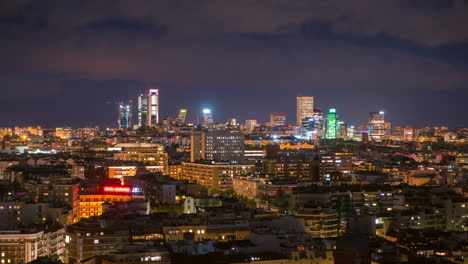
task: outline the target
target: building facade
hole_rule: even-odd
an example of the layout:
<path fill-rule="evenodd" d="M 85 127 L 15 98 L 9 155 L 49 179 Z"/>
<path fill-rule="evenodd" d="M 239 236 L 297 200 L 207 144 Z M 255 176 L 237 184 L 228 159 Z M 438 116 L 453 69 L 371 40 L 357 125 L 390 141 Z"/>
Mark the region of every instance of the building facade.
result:
<path fill-rule="evenodd" d="M 301 125 L 303 120 L 307 118 L 312 118 L 314 111 L 314 97 L 309 96 L 305 96 L 299 95 L 301 96 L 296 97 L 297 107 L 296 119 L 296 123 L 297 125 Z"/>
<path fill-rule="evenodd" d="M 382 111 L 378 111 L 380 112 L 371 112 L 369 118 L 369 134 L 371 139 L 374 140 L 378 140 L 376 141 L 382 140 L 385 135 L 385 130 L 386 132 L 385 125 L 384 112 Z"/>
<path fill-rule="evenodd" d="M 196 182 L 210 189 L 215 189 L 225 191 L 233 188 L 233 178 L 250 174 L 253 169 L 254 165 L 235 165 L 228 163 L 182 163 L 183 169 L 182 178 L 191 182 Z"/>
<path fill-rule="evenodd" d="M 212 132 L 194 132 L 191 136 L 191 162 L 202 160 L 218 161 L 229 162 L 235 164 L 243 164 L 245 160 L 244 151 L 244 134 L 236 132 L 220 131 L 216 131 Z"/>
<path fill-rule="evenodd" d="M 140 127 L 148 127 L 156 125 L 159 121 L 159 89 L 149 89 L 143 93 L 139 95 L 138 100 L 138 121 Z"/>
<path fill-rule="evenodd" d="M 271 113 L 270 116 L 270 120 L 269 125 L 272 127 L 278 127 L 285 126 L 286 124 L 286 114 L 277 112 L 275 113 Z"/>
<path fill-rule="evenodd" d="M 127 104 L 119 104 L 118 113 L 118 124 L 120 129 L 127 129 L 131 127 L 132 123 L 132 109 L 131 105 Z"/>

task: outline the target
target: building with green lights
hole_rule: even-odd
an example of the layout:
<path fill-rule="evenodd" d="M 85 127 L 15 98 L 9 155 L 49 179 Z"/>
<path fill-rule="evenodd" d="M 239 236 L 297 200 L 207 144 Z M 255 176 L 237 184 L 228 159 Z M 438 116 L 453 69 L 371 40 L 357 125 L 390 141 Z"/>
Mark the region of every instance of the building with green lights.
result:
<path fill-rule="evenodd" d="M 329 109 L 326 126 L 326 138 L 329 139 L 333 139 L 337 137 L 337 118 L 336 109 L 332 109 Z"/>

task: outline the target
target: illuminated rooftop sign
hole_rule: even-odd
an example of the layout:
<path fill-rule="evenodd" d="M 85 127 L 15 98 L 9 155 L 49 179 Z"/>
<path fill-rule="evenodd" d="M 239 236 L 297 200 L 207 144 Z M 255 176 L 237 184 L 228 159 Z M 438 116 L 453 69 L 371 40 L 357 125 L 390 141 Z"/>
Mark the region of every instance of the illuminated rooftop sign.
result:
<path fill-rule="evenodd" d="M 115 193 L 130 193 L 132 191 L 130 187 L 126 186 L 106 186 L 103 188 L 104 192 Z"/>

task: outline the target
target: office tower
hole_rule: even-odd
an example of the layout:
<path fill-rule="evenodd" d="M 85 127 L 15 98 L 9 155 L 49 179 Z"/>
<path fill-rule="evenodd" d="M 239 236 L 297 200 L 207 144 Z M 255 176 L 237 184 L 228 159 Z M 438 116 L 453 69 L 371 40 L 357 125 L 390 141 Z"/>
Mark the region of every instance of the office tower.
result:
<path fill-rule="evenodd" d="M 314 98 L 310 96 L 304 96 L 300 95 L 296 98 L 297 104 L 297 115 L 296 124 L 300 126 L 301 125 L 303 120 L 307 118 L 312 118 L 312 117 L 314 110 Z"/>
<path fill-rule="evenodd" d="M 118 107 L 118 122 L 119 128 L 123 129 L 127 129 L 131 127 L 132 120 L 132 116 L 131 105 L 127 104 L 119 104 Z"/>
<path fill-rule="evenodd" d="M 178 118 L 181 123 L 185 123 L 186 119 L 187 111 L 187 109 L 180 109 L 179 112 Z"/>
<path fill-rule="evenodd" d="M 249 134 L 251 134 L 255 129 L 257 125 L 257 120 L 246 120 L 245 123 L 245 131 Z"/>
<path fill-rule="evenodd" d="M 315 108 L 312 116 L 313 122 L 313 130 L 316 135 L 316 137 L 321 138 L 324 136 L 324 125 L 325 125 L 323 120 L 324 116 L 323 113 L 320 108 Z"/>
<path fill-rule="evenodd" d="M 337 118 L 336 109 L 332 109 L 329 109 L 328 116 L 327 115 L 326 134 L 326 138 L 329 139 L 333 139 L 337 137 Z"/>
<path fill-rule="evenodd" d="M 203 110 L 203 115 L 204 125 L 214 124 L 212 123 L 214 123 L 213 116 L 211 109 L 206 108 L 204 109 Z"/>
<path fill-rule="evenodd" d="M 369 123 L 369 135 L 371 140 L 382 140 L 382 139 L 385 135 L 385 124 L 384 113 L 385 112 L 382 111 L 378 112 L 370 112 Z"/>
<path fill-rule="evenodd" d="M 314 120 L 311 118 L 304 118 L 301 123 L 301 125 L 299 128 L 299 133 L 301 138 L 304 139 L 310 140 L 314 139 L 315 135 L 314 130 Z"/>
<path fill-rule="evenodd" d="M 139 95 L 138 100 L 138 119 L 140 127 L 147 127 L 156 125 L 159 121 L 159 89 L 148 89 L 147 91 Z"/>
<path fill-rule="evenodd" d="M 148 109 L 147 98 L 144 93 L 143 93 L 138 96 L 138 126 L 141 127 L 145 127 L 149 125 L 147 125 L 148 117 L 147 112 L 148 114 Z"/>
<path fill-rule="evenodd" d="M 279 113 L 278 112 L 270 114 L 270 126 L 273 127 L 285 126 L 286 124 L 286 114 L 282 113 Z"/>
<path fill-rule="evenodd" d="M 149 126 L 153 126 L 159 123 L 159 90 L 157 89 L 148 89 L 148 104 Z"/>
<path fill-rule="evenodd" d="M 217 161 L 224 161 L 236 164 L 240 164 L 244 163 L 244 134 L 236 132 L 220 131 L 215 131 L 213 132 L 194 132 L 191 136 L 191 162 L 193 162 L 204 159 L 204 160 Z"/>

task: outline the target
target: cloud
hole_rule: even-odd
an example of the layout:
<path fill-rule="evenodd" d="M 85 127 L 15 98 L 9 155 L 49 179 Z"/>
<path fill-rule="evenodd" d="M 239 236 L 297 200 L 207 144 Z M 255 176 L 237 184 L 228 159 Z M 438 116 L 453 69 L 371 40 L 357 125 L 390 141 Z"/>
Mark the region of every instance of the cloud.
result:
<path fill-rule="evenodd" d="M 121 1 L 115 0 L 67 2 L 63 1 L 25 1 L 3 1 L 0 10 L 0 55 L 3 59 L 0 71 L 4 77 L 0 84 L 8 89 L 9 98 L 18 99 L 25 93 L 38 96 L 62 93 L 70 89 L 67 80 L 132 80 L 131 85 L 146 83 L 173 88 L 186 93 L 228 93 L 232 95 L 246 93 L 261 95 L 267 92 L 281 94 L 286 90 L 290 94 L 301 92 L 313 94 L 320 90 L 343 91 L 354 91 L 359 94 L 419 91 L 426 93 L 454 90 L 468 86 L 468 70 L 462 65 L 453 65 L 443 60 L 411 51 L 416 48 L 431 51 L 435 47 L 467 42 L 468 33 L 463 23 L 468 24 L 466 1 L 456 0 L 442 6 L 437 0 L 384 1 L 366 0 L 347 1 L 341 0 L 318 1 L 300 0 L 223 0 Z M 383 36 L 388 40 L 389 45 L 360 45 Z M 391 46 L 394 40 L 413 47 L 411 49 L 401 49 Z M 110 90 L 114 83 L 105 88 Z"/>
<path fill-rule="evenodd" d="M 287 0 L 202 0 L 198 1 L 184 0 L 162 1 L 140 0 L 133 1 L 115 0 L 67 2 L 61 1 L 7 1 L 0 9 L 0 14 L 7 15 L 20 13 L 31 19 L 38 16 L 46 17 L 49 25 L 60 32 L 105 20 L 120 19 L 138 20 L 167 26 L 173 36 L 179 36 L 236 32 L 241 33 L 293 33 L 302 24 L 312 20 L 318 20 L 332 24 L 335 32 L 339 34 L 356 34 L 364 36 L 372 36 L 383 34 L 427 46 L 435 46 L 468 41 L 468 29 L 462 25 L 468 24 L 468 3 L 463 0 L 430 0 L 426 1 L 414 0 L 395 0 L 391 1 L 357 0 L 353 1 L 341 0 L 318 1 L 300 0 L 293 1 Z"/>

